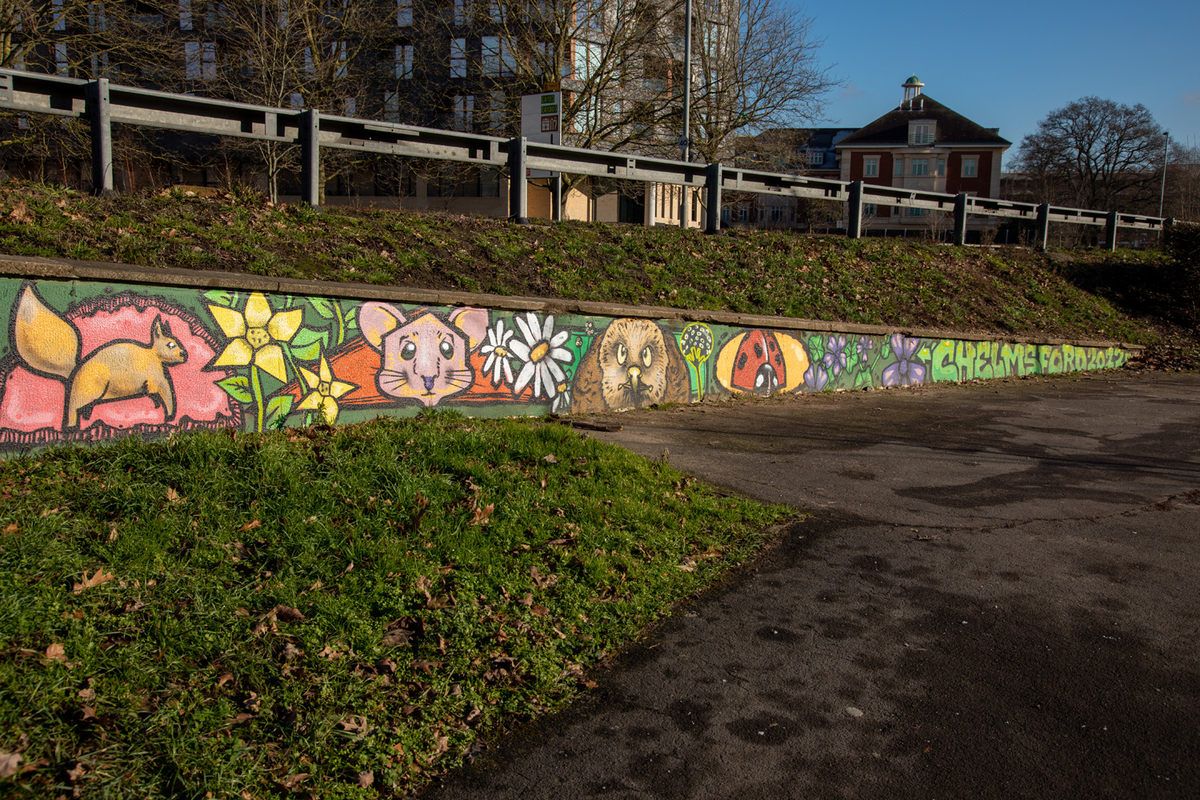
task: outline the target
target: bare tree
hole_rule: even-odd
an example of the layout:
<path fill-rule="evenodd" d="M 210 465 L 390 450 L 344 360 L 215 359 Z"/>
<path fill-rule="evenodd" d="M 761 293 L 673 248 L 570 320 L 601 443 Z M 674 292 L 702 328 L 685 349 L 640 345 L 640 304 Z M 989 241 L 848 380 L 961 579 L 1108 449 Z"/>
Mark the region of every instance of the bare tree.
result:
<path fill-rule="evenodd" d="M 820 39 L 814 37 L 811 20 L 776 0 L 702 0 L 698 5 L 693 52 L 696 59 L 695 74 L 698 79 L 693 100 L 692 147 L 703 160 L 711 162 L 729 158 L 737 137 L 745 134 L 809 124 L 821 117 L 828 92 L 841 83 L 832 75 L 832 67 L 822 65 L 819 58 Z"/>
<path fill-rule="evenodd" d="M 1157 208 L 1157 191 L 1164 144 L 1164 132 L 1143 105 L 1128 106 L 1096 97 L 1085 97 L 1051 113 L 1039 123 L 1036 132 L 1026 137 L 1020 147 L 1012 168 L 1033 176 L 1043 201 L 1101 210 L 1147 210 L 1152 200 Z"/>
<path fill-rule="evenodd" d="M 184 43 L 181 89 L 269 107 L 309 108 L 336 115 L 357 116 L 367 104 L 369 83 L 375 66 L 380 26 L 387 17 L 383 5 L 372 0 L 228 0 L 208 7 L 201 40 Z M 278 202 L 280 179 L 295 163 L 295 148 L 273 142 L 238 142 L 231 144 L 232 148 L 252 151 L 265 169 L 269 199 Z M 325 153 L 321 169 L 327 169 L 326 160 L 338 158 Z"/>

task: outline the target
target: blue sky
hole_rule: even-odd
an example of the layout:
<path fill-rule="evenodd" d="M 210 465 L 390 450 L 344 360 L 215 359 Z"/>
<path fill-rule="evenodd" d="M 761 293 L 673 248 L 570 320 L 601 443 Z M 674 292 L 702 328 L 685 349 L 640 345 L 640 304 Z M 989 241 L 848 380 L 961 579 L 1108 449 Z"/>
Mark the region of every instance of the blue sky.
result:
<path fill-rule="evenodd" d="M 1135 4 L 1111 1 L 1015 0 L 999 4 L 941 0 L 910 2 L 778 0 L 813 20 L 812 34 L 825 40 L 819 58 L 847 83 L 830 96 L 825 123 L 861 127 L 896 106 L 902 97 L 901 83 L 915 72 L 930 96 L 985 127 L 998 127 L 1001 136 L 1014 143 L 1004 158 L 1011 158 L 1022 140 L 1050 112 L 1089 94 L 1129 105 L 1142 103 L 1174 139 L 1200 145 L 1200 2 L 1196 0 L 1144 0 Z"/>

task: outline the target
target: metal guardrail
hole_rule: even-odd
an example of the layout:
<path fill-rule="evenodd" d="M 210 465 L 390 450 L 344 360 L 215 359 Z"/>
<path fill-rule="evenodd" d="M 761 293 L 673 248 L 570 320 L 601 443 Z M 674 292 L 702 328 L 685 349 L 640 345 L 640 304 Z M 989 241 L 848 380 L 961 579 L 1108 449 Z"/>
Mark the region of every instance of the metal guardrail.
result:
<path fill-rule="evenodd" d="M 116 123 L 301 145 L 303 201 L 313 206 L 318 205 L 320 148 L 346 149 L 379 154 L 470 163 L 509 170 L 511 219 L 527 220 L 527 171 L 532 169 L 643 182 L 679 185 L 705 190 L 708 232 L 719 231 L 722 192 L 731 191 L 833 201 L 849 205 L 847 236 L 862 237 L 864 204 L 929 210 L 954 214 L 954 242 L 965 243 L 967 216 L 974 215 L 1034 221 L 1040 243 L 1045 247 L 1051 222 L 1105 226 L 1107 249 L 1114 249 L 1119 227 L 1161 232 L 1173 220 L 1122 213 L 1069 208 L 866 184 L 652 158 L 634 154 L 569 147 L 324 114 L 313 110 L 281 109 L 112 84 L 106 79 L 91 81 L 0 68 L 0 108 L 86 119 L 91 126 L 93 149 L 93 188 L 100 193 L 113 191 L 111 125 Z"/>

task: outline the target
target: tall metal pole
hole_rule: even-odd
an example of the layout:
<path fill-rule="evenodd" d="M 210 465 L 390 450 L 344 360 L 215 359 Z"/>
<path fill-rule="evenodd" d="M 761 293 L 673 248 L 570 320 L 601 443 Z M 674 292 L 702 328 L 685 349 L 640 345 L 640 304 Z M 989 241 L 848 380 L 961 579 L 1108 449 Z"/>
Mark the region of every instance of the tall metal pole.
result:
<path fill-rule="evenodd" d="M 1164 154 L 1162 178 L 1160 192 L 1160 204 L 1158 216 L 1161 218 L 1163 214 L 1165 191 L 1165 182 L 1167 167 L 1169 144 L 1169 131 L 1164 131 Z"/>
<path fill-rule="evenodd" d="M 679 143 L 682 150 L 682 159 L 686 162 L 691 162 L 690 117 L 690 105 L 692 69 L 692 21 L 693 11 L 692 0 L 685 0 L 684 85 L 683 110 L 683 131 Z M 688 204 L 689 194 L 687 185 L 681 188 L 680 213 L 680 228 L 688 228 Z"/>

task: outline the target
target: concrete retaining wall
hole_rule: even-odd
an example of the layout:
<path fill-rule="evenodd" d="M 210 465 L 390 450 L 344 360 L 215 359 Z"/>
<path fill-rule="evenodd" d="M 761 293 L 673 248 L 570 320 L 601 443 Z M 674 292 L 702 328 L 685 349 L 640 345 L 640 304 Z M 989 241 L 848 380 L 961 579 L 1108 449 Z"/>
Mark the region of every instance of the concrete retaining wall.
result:
<path fill-rule="evenodd" d="M 426 408 L 452 408 L 473 416 L 564 414 L 626 409 L 739 394 L 852 389 L 1120 367 L 1131 348 L 1104 342 L 1008 340 L 736 314 L 267 279 L 251 276 L 0 256 L 0 320 L 9 334 L 0 345 L 0 451 L 12 452 L 64 441 L 99 441 L 130 433 L 153 436 L 177 430 L 226 428 L 257 430 L 316 423 L 345 424 L 387 414 L 410 415 Z"/>

